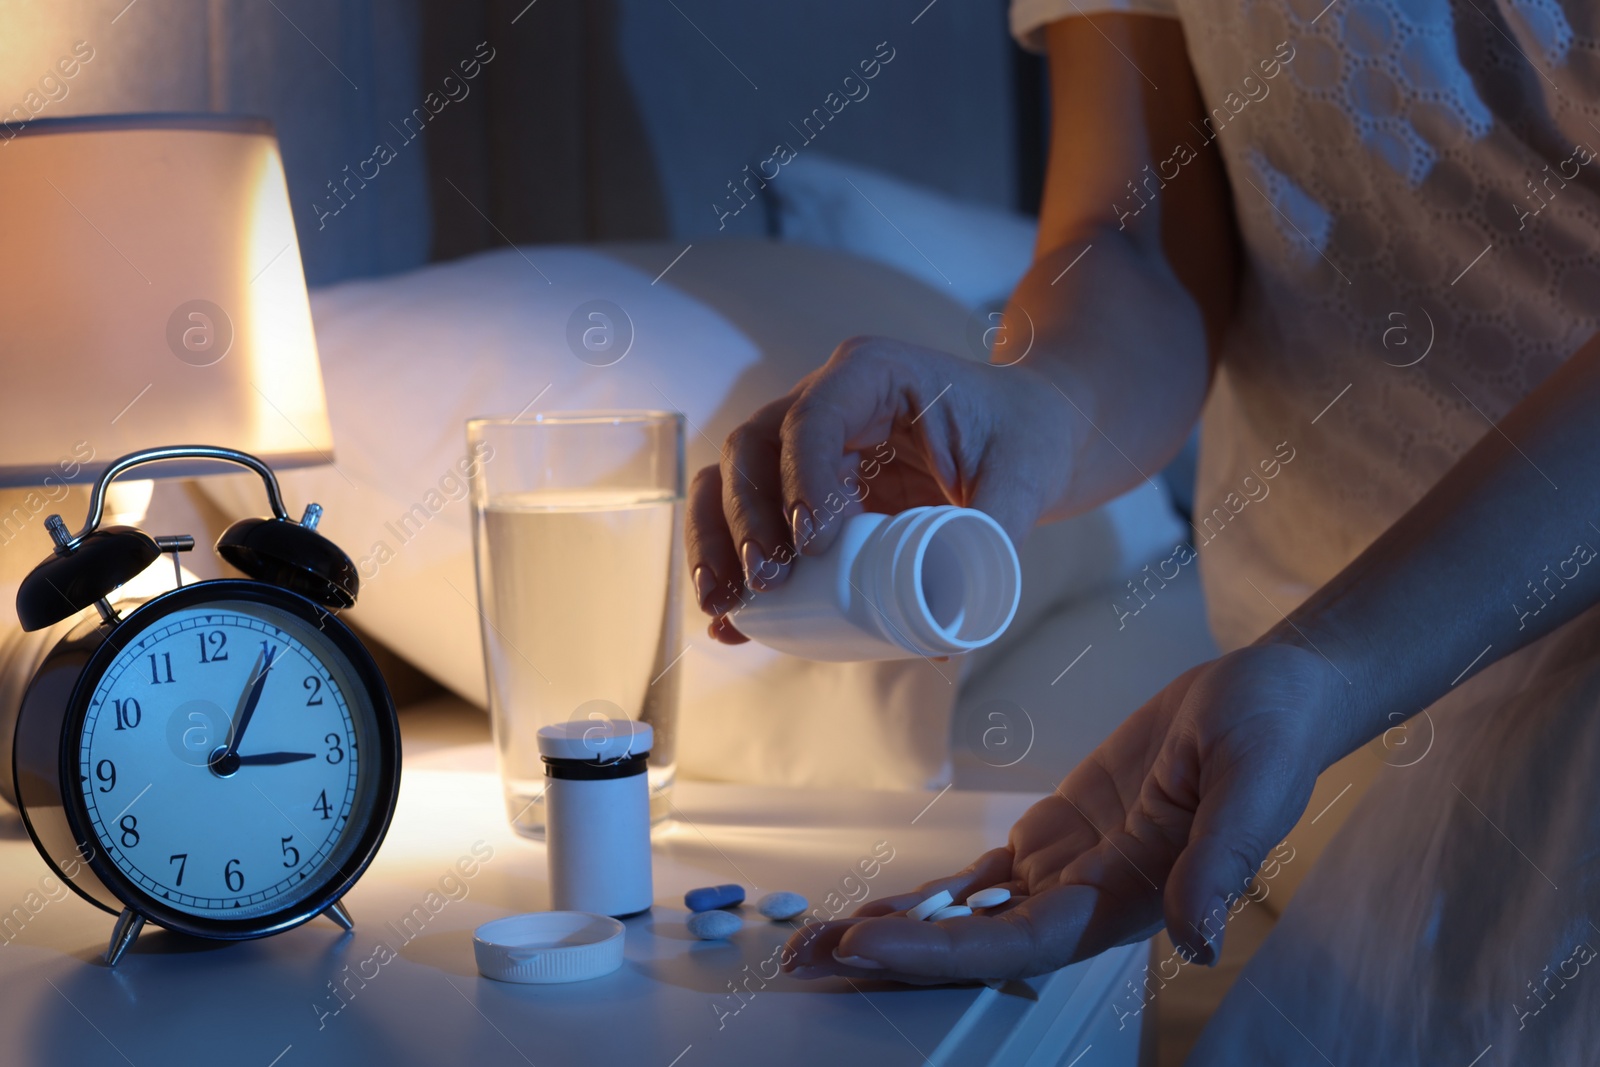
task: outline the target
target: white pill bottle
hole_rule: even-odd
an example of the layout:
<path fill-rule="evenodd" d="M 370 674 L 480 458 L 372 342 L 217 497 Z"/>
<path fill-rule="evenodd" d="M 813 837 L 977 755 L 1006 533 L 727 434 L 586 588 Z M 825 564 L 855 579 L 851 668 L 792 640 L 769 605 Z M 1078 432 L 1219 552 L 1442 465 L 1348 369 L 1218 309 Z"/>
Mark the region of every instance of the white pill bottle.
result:
<path fill-rule="evenodd" d="M 538 729 L 537 741 L 546 771 L 544 801 L 551 908 L 558 911 L 576 911 L 616 917 L 634 914 L 650 908 L 653 900 L 647 762 L 654 735 L 651 725 L 622 719 L 559 722 Z"/>
<path fill-rule="evenodd" d="M 737 630 L 760 643 L 789 654 L 822 661 L 864 661 L 961 654 L 990 644 L 1004 632 L 1016 612 L 1021 588 L 1020 564 L 1013 544 L 1002 527 L 984 512 L 952 506 L 912 507 L 894 516 L 867 512 L 847 518 L 835 542 L 824 555 L 797 557 L 785 582 L 771 590 L 755 592 L 731 620 Z"/>

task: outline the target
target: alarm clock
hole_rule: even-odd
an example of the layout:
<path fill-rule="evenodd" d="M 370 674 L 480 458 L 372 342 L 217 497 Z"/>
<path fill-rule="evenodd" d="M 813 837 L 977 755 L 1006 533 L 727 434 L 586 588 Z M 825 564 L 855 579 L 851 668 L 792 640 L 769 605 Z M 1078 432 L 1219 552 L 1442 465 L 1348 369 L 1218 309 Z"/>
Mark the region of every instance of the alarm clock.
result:
<path fill-rule="evenodd" d="M 400 785 L 400 741 L 394 706 L 373 657 L 335 613 L 354 604 L 360 582 L 350 558 L 316 530 L 322 508 L 312 503 L 297 523 L 285 509 L 276 478 L 264 462 L 243 452 L 210 446 L 172 446 L 133 453 L 115 460 L 93 485 L 87 522 L 75 535 L 54 515 L 45 521 L 56 548 L 20 585 L 16 609 L 24 631 L 69 626 L 41 659 L 16 709 L 11 765 L 15 800 L 32 840 L 51 868 L 84 899 L 118 916 L 105 959 L 113 967 L 146 923 L 202 938 L 241 940 L 282 932 L 324 914 L 348 931 L 354 924 L 340 900 L 372 861 L 390 824 Z M 101 526 L 107 484 L 143 464 L 174 460 L 228 462 L 254 470 L 263 481 L 273 515 L 236 522 L 217 540 L 216 552 L 246 577 L 183 583 L 177 553 L 194 547 L 189 536 L 153 537 L 132 526 Z M 108 596 L 165 553 L 172 551 L 179 587 L 147 600 L 112 604 Z"/>

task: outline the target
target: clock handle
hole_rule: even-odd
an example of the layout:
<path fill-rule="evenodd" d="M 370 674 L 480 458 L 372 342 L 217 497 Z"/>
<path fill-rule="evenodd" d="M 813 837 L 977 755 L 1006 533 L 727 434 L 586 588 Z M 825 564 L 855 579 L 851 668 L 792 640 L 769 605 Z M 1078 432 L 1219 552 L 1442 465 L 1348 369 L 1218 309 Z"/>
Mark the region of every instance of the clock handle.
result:
<path fill-rule="evenodd" d="M 115 925 L 111 940 L 104 956 L 107 967 L 114 967 L 126 951 L 137 938 L 145 923 L 145 918 L 131 908 L 125 908 L 121 913 Z"/>
<path fill-rule="evenodd" d="M 115 460 L 99 475 L 92 489 L 88 517 L 82 529 L 62 541 L 57 533 L 56 553 L 64 555 L 73 551 L 98 528 L 103 518 L 107 485 L 118 476 L 135 467 L 151 463 L 175 460 L 198 460 L 231 463 L 254 470 L 262 478 L 274 518 L 290 520 L 277 480 L 272 470 L 259 458 L 244 452 L 219 446 L 199 445 L 177 445 L 146 449 L 125 455 Z"/>

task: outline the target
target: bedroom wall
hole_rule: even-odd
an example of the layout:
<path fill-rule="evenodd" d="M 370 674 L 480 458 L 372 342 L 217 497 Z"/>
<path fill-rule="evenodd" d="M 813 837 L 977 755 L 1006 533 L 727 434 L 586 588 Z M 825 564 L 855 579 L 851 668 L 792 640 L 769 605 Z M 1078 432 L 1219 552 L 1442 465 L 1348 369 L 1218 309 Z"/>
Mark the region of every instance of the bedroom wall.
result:
<path fill-rule="evenodd" d="M 398 271 L 513 241 L 526 242 L 765 233 L 768 224 L 759 206 L 718 217 L 733 183 L 770 156 L 780 139 L 799 152 L 825 152 L 982 202 L 1013 207 L 1018 190 L 1014 52 L 1005 29 L 1005 0 L 794 0 L 754 4 L 744 0 L 332 0 L 0 0 L 0 121 L 111 112 L 214 111 L 262 114 L 274 120 L 280 136 L 308 281 L 313 285 Z M 416 136 L 406 122 L 488 38 L 495 56 Z M 373 181 L 346 186 L 350 169 L 367 169 L 380 142 L 395 154 Z M 69 78 L 60 77 L 57 64 L 80 46 L 93 55 Z M 893 54 L 870 81 L 843 82 L 881 54 Z M 807 142 L 805 118 L 817 109 L 828 118 Z M 330 181 L 356 194 L 336 196 Z"/>
<path fill-rule="evenodd" d="M 715 0 L 422 0 L 424 80 L 478 40 L 489 40 L 499 55 L 477 94 L 429 134 L 436 228 L 434 258 L 445 259 L 505 243 L 762 234 L 769 230 L 751 169 L 770 159 L 781 140 L 790 152 L 824 153 L 880 168 L 955 195 L 1007 207 L 1018 203 L 1017 133 L 1026 109 L 1014 106 L 1017 52 L 1006 33 L 1004 0 L 794 1 L 756 5 Z M 740 201 L 728 186 L 748 180 Z"/>
<path fill-rule="evenodd" d="M 0 0 L 0 123 L 0 162 L 9 129 L 34 118 L 149 111 L 213 111 L 264 115 L 276 122 L 308 281 L 313 284 L 407 269 L 427 262 L 430 231 L 423 150 L 405 147 L 387 127 L 418 106 L 416 0 L 273 0 L 272 4 L 215 0 Z M 330 218 L 328 184 L 369 157 L 380 136 L 400 145 L 395 159 Z M 63 77 L 58 62 L 78 50 L 74 76 Z"/>
<path fill-rule="evenodd" d="M 746 0 L 617 0 L 617 44 L 658 165 L 673 234 L 688 238 L 724 231 L 762 233 L 765 223 L 753 209 L 721 221 L 713 203 L 730 208 L 728 182 L 742 183 L 745 168 L 771 157 L 777 142 L 870 165 L 956 195 L 1001 206 L 1015 205 L 1015 126 L 1012 120 L 1012 49 L 1000 0 L 898 0 L 870 3 L 848 0 L 753 4 Z M 871 81 L 843 84 L 863 60 L 871 61 L 881 41 L 894 55 Z M 802 122 L 834 92 L 833 107 L 850 92 L 858 95 L 825 124 Z"/>

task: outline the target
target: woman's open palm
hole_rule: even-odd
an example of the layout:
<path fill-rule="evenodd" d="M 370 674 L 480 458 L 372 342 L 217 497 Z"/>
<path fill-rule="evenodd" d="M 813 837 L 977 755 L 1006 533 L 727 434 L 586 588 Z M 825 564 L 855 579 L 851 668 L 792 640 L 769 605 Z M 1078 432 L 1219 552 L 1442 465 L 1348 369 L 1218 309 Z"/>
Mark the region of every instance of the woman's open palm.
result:
<path fill-rule="evenodd" d="M 1241 893 L 1269 850 L 1287 834 L 1303 811 L 1323 762 L 1322 728 L 1343 687 L 1338 675 L 1320 656 L 1291 646 L 1263 644 L 1242 649 L 1184 673 L 1131 716 L 1048 796 L 1031 807 L 1013 827 L 1008 845 L 988 852 L 963 871 L 901 895 L 866 904 L 850 919 L 801 930 L 790 940 L 791 968 L 799 975 L 845 974 L 922 983 L 1024 977 L 1046 972 L 1121 944 L 1148 938 L 1164 922 L 1175 943 L 1204 963 L 1215 957 L 1228 899 Z M 990 912 L 935 923 L 908 919 L 903 912 L 943 888 L 958 900 L 987 885 L 1011 889 L 1015 901 Z"/>

